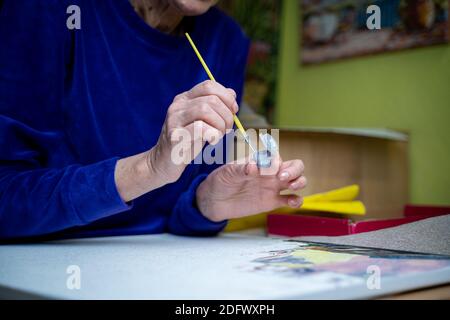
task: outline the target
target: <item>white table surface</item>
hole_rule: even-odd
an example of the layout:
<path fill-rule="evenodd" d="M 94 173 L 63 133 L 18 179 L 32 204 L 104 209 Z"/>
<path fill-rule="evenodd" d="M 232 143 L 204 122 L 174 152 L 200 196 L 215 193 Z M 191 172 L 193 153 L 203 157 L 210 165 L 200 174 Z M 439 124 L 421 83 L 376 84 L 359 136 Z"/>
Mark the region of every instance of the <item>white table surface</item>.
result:
<path fill-rule="evenodd" d="M 323 290 L 328 288 L 317 286 L 305 296 L 305 287 L 314 285 L 314 278 L 286 277 L 275 274 L 253 271 L 253 259 L 268 255 L 267 251 L 288 248 L 296 246 L 283 240 L 235 234 L 228 234 L 213 238 L 190 238 L 164 234 L 158 235 L 81 239 L 29 244 L 0 245 L 0 287 L 12 289 L 46 298 L 73 299 L 267 299 L 290 298 L 363 298 L 375 295 L 360 284 L 347 290 Z M 79 266 L 81 273 L 81 289 L 73 290 L 68 288 L 66 282 L 69 276 L 66 272 L 70 265 Z M 422 285 L 419 278 L 406 277 L 401 289 L 405 290 Z M 427 285 L 442 283 L 442 276 L 450 281 L 450 269 L 445 269 L 435 280 L 427 278 Z M 381 295 L 395 291 L 387 282 L 383 289 L 376 294 Z"/>

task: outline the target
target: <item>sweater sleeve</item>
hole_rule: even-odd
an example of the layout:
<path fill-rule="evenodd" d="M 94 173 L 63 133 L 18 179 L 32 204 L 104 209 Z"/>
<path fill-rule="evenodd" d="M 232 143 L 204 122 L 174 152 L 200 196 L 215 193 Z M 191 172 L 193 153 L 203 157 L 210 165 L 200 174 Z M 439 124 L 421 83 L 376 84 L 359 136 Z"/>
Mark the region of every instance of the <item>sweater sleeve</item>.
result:
<path fill-rule="evenodd" d="M 0 220 L 0 239 L 5 239 L 41 235 L 88 223 L 101 218 L 129 209 L 130 205 L 123 203 L 116 189 L 114 178 L 114 172 L 117 159 L 113 158 L 88 165 L 50 165 L 63 162 L 57 157 L 65 153 L 64 132 L 64 117 L 61 111 L 66 67 L 70 62 L 70 33 L 65 26 L 66 12 L 63 1 L 51 0 L 5 0 L 0 11 Z"/>
<path fill-rule="evenodd" d="M 104 217 L 131 209 L 131 205 L 124 203 L 117 191 L 114 179 L 114 170 L 117 159 L 113 158 L 87 166 L 73 165 L 60 169 L 26 169 L 15 166 L 2 164 L 0 168 L 0 238 L 5 239 L 43 235 L 62 230 L 70 227 L 84 225 Z"/>
<path fill-rule="evenodd" d="M 174 207 L 173 212 L 169 220 L 169 232 L 179 235 L 194 236 L 212 236 L 223 230 L 227 223 L 227 221 L 218 222 L 214 222 L 204 217 L 197 207 L 196 200 L 196 191 L 198 187 L 204 180 L 207 176 L 207 174 L 201 174 L 195 178 L 186 192 L 182 193 Z"/>

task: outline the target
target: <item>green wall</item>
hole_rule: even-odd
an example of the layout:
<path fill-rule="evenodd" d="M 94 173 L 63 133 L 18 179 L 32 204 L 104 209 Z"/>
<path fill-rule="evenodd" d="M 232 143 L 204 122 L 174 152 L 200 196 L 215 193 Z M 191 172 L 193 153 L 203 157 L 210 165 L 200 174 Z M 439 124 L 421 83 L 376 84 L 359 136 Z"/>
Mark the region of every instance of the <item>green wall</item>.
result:
<path fill-rule="evenodd" d="M 284 0 L 281 34 L 281 41 L 277 95 L 277 105 L 276 124 L 282 126 L 324 126 L 347 127 L 373 127 L 397 129 L 407 131 L 410 135 L 410 195 L 412 203 L 450 204 L 450 46 L 443 46 L 415 49 L 360 58 L 314 66 L 302 67 L 299 62 L 299 38 L 298 29 L 299 13 L 297 0 Z"/>

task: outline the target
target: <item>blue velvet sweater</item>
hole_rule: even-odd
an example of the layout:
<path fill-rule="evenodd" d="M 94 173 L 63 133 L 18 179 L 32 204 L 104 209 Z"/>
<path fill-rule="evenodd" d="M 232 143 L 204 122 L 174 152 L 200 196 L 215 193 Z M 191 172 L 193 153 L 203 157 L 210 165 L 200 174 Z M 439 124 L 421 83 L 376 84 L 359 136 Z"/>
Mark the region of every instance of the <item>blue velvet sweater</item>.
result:
<path fill-rule="evenodd" d="M 196 188 L 214 167 L 190 164 L 178 181 L 153 191 L 129 203 L 124 203 L 118 194 L 114 180 L 115 165 L 118 159 L 146 151 L 156 144 L 168 108 L 174 97 L 206 79 L 206 75 L 185 38 L 164 34 L 148 26 L 134 11 L 128 0 L 5 0 L 0 11 L 0 239 L 13 239 L 40 236 L 72 237 L 146 234 L 168 232 L 183 235 L 214 235 L 223 229 L 227 222 L 215 223 L 205 218 L 196 207 L 195 198 Z M 238 92 L 238 103 L 242 92 L 244 71 L 248 50 L 248 41 L 237 24 L 217 9 L 213 8 L 203 15 L 193 18 L 191 34 L 218 81 Z M 77 4 L 81 11 L 81 29 L 69 30 L 66 26 L 67 6 Z"/>

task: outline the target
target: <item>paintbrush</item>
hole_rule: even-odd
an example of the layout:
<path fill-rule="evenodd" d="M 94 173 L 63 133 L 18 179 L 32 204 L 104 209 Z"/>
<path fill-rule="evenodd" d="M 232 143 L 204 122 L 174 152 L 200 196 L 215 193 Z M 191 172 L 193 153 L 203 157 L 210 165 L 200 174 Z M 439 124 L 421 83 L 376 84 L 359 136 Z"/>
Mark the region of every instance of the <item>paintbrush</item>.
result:
<path fill-rule="evenodd" d="M 206 72 L 211 81 L 217 82 L 216 81 L 210 70 L 200 53 L 192 39 L 188 33 L 185 33 L 186 36 L 194 51 Z M 249 137 L 241 123 L 238 117 L 234 113 L 233 118 L 234 122 L 237 127 L 243 136 L 244 139 L 251 149 L 252 149 L 253 153 L 256 153 L 256 150 L 252 145 Z"/>

